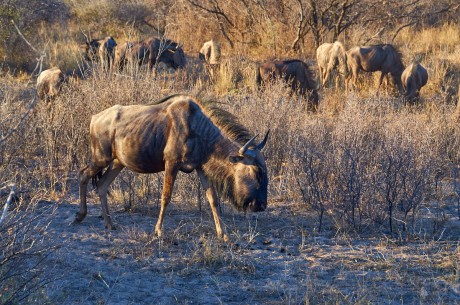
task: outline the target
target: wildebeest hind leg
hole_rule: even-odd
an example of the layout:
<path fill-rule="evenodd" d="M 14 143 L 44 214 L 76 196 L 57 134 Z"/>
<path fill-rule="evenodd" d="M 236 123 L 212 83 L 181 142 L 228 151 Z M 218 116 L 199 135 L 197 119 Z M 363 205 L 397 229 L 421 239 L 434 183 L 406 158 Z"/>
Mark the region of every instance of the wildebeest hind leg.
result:
<path fill-rule="evenodd" d="M 382 84 L 384 78 L 386 74 L 382 72 L 379 79 L 379 85 L 378 83 L 377 94 L 376 92 L 377 96 L 379 94 L 379 90 Z"/>
<path fill-rule="evenodd" d="M 197 170 L 202 185 L 205 190 L 207 199 L 209 201 L 213 215 L 213 216 L 215 223 L 216 228 L 217 236 L 222 239 L 226 242 L 230 241 L 229 240 L 228 236 L 223 232 L 220 221 L 218 209 L 218 197 L 215 190 L 211 186 L 203 171 L 199 170 Z"/>
<path fill-rule="evenodd" d="M 101 202 L 102 214 L 104 219 L 105 227 L 108 229 L 114 229 L 108 207 L 107 198 L 108 188 L 113 181 L 120 172 L 124 167 L 123 164 L 122 166 L 116 158 L 109 166 L 106 171 L 98 182 L 97 187 L 97 192 L 100 198 Z"/>
<path fill-rule="evenodd" d="M 80 204 L 80 208 L 75 218 L 75 222 L 80 222 L 86 217 L 87 213 L 87 186 L 90 179 L 101 171 L 103 168 L 91 164 L 87 166 L 80 170 L 79 177 L 79 186 Z"/>

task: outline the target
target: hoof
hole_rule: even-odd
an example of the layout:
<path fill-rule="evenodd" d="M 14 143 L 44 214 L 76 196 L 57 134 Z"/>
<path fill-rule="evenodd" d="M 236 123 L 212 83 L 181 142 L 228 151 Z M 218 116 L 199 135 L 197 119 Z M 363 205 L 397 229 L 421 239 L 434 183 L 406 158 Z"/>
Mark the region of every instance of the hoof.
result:
<path fill-rule="evenodd" d="M 105 229 L 112 230 L 116 230 L 117 229 L 116 226 L 112 225 L 105 225 Z"/>
<path fill-rule="evenodd" d="M 75 222 L 79 223 L 80 222 L 84 219 L 86 215 L 81 215 L 81 214 L 77 212 L 75 216 L 75 218 L 74 222 Z"/>
<path fill-rule="evenodd" d="M 81 221 L 80 221 L 76 219 L 75 219 L 68 225 L 74 226 L 72 225 L 77 225 L 81 224 Z"/>
<path fill-rule="evenodd" d="M 224 242 L 227 243 L 231 243 L 231 241 L 229 237 L 225 234 L 221 234 L 223 235 L 219 238 Z"/>

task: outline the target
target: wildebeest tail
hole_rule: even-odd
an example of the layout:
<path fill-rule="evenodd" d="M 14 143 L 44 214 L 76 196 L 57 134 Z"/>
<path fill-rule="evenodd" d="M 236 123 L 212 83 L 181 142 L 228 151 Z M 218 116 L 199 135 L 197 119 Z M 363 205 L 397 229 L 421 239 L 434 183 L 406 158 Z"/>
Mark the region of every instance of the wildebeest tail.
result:
<path fill-rule="evenodd" d="M 97 183 L 101 178 L 103 174 L 103 170 L 101 170 L 91 178 L 92 184 L 94 188 L 97 188 Z"/>
<path fill-rule="evenodd" d="M 260 71 L 260 67 L 257 67 L 257 68 L 256 82 L 258 87 L 259 89 L 262 83 L 262 79 Z"/>

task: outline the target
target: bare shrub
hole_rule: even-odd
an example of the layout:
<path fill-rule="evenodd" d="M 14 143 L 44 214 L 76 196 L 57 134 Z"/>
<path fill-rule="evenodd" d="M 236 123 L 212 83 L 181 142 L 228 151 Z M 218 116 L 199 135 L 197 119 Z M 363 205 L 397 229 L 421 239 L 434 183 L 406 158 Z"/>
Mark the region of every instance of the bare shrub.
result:
<path fill-rule="evenodd" d="M 291 188 L 297 188 L 304 203 L 318 213 L 318 229 L 321 230 L 326 214 L 338 231 L 354 230 L 362 231 L 366 228 L 384 228 L 390 232 L 406 237 L 419 231 L 416 220 L 420 208 L 429 197 L 435 184 L 439 170 L 447 165 L 441 156 L 459 145 L 445 140 L 449 137 L 454 137 L 455 130 L 446 126 L 442 119 L 450 116 L 441 110 L 427 120 L 422 113 L 414 112 L 409 108 L 399 108 L 392 105 L 394 99 L 382 104 L 383 100 L 371 100 L 363 101 L 352 99 L 346 103 L 344 110 L 335 117 L 330 118 L 319 115 L 309 118 L 308 124 L 304 124 L 294 137 L 298 138 L 300 145 L 296 145 L 287 163 L 291 174 Z"/>
<path fill-rule="evenodd" d="M 44 238 L 55 209 L 41 205 L 34 199 L 28 199 L 15 197 L 9 210 L 0 226 L 0 246 L 2 250 L 0 254 L 0 283 L 1 287 L 0 300 L 0 304 L 34 303 L 38 300 L 46 300 L 46 295 L 43 291 L 46 285 L 56 280 L 56 276 L 46 276 L 46 261 L 48 257 L 59 245 L 57 244 L 52 244 Z M 42 215 L 49 215 L 43 218 Z"/>

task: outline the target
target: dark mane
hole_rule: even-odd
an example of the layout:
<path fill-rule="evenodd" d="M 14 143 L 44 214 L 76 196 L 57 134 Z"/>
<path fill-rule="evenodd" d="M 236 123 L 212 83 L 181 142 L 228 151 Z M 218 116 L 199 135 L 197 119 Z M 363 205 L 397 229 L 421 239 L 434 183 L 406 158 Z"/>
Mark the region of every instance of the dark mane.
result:
<path fill-rule="evenodd" d="M 403 56 L 401 51 L 396 46 L 390 45 L 386 45 L 390 47 L 391 47 L 394 52 L 396 58 L 402 63 L 402 58 Z"/>
<path fill-rule="evenodd" d="M 286 64 L 293 63 L 303 62 L 301 60 L 297 59 L 288 59 L 290 60 L 286 60 L 282 61 Z"/>
<path fill-rule="evenodd" d="M 210 118 L 212 122 L 217 125 L 225 135 L 233 141 L 243 145 L 251 139 L 251 134 L 239 121 L 237 117 L 228 111 L 221 108 L 217 106 L 217 102 L 209 100 L 205 101 L 199 100 L 194 97 L 189 97 L 191 98 L 204 109 L 206 115 Z M 175 94 L 166 97 L 158 101 L 151 103 L 153 105 L 160 104 L 166 102 L 172 98 L 178 96 L 182 96 L 182 94 Z"/>
<path fill-rule="evenodd" d="M 315 78 L 315 73 L 311 67 L 307 64 L 306 63 L 301 61 L 306 71 L 307 75 L 307 80 L 309 88 L 307 89 L 313 89 L 317 88 L 317 84 Z"/>
<path fill-rule="evenodd" d="M 236 116 L 228 111 L 218 107 L 216 102 L 208 100 L 209 101 L 195 101 L 198 103 L 204 108 L 206 113 L 213 122 L 215 124 L 222 130 L 222 132 L 232 140 L 242 145 L 243 145 L 251 139 L 251 133 L 241 124 Z"/>
<path fill-rule="evenodd" d="M 148 104 L 150 105 L 156 105 L 161 104 L 168 101 L 170 99 L 177 96 L 181 96 L 183 94 L 172 94 L 174 95 L 170 95 L 163 98 L 157 101 L 155 101 Z"/>

